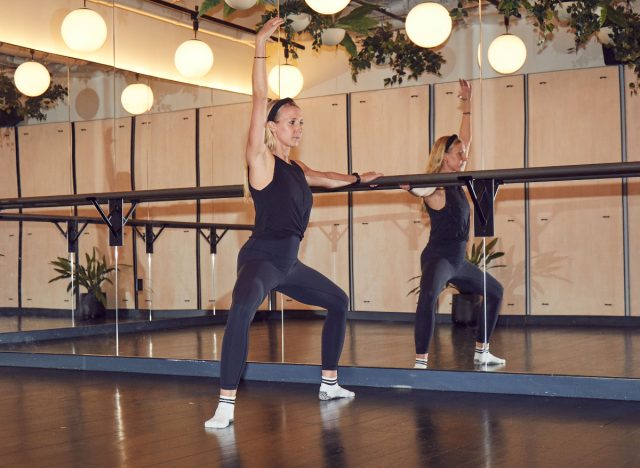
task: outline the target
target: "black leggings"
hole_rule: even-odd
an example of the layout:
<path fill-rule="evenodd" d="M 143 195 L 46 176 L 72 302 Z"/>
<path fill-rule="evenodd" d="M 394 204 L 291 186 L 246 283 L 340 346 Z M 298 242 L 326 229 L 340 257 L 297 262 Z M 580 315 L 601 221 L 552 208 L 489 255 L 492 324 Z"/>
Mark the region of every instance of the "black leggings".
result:
<path fill-rule="evenodd" d="M 337 370 L 345 335 L 348 297 L 340 288 L 323 275 L 297 260 L 299 241 L 296 237 L 279 240 L 261 240 L 252 238 L 242 248 L 238 256 L 238 277 L 233 291 L 232 302 L 224 335 L 221 356 L 221 388 L 227 390 L 235 390 L 238 385 L 247 359 L 249 328 L 257 309 L 271 290 L 276 290 L 300 302 L 321 307 L 328 310 L 322 333 L 322 370 Z"/>
<path fill-rule="evenodd" d="M 421 255 L 422 271 L 419 299 L 416 312 L 415 327 L 415 338 L 416 354 L 424 354 L 428 352 L 429 344 L 434 331 L 438 296 L 447 284 L 451 283 L 464 293 L 484 294 L 483 272 L 458 254 L 450 255 L 427 246 Z M 485 321 L 482 316 L 478 317 L 478 327 L 475 340 L 482 343 L 488 342 L 497 322 L 499 309 L 502 301 L 503 289 L 501 285 L 494 277 L 486 273 L 486 339 L 485 335 Z"/>

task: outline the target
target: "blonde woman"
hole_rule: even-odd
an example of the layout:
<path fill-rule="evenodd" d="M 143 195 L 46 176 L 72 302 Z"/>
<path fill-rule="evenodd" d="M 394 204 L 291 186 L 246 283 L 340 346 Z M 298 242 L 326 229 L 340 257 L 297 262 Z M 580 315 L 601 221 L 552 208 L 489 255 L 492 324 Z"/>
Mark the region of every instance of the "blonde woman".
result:
<path fill-rule="evenodd" d="M 311 186 L 337 188 L 360 182 L 369 182 L 382 175 L 374 172 L 348 174 L 314 171 L 303 163 L 289 159 L 290 149 L 299 145 L 302 134 L 302 112 L 292 99 L 286 98 L 269 103 L 267 97 L 266 42 L 284 21 L 277 17 L 269 20 L 257 34 L 252 79 L 253 88 L 251 121 L 245 155 L 248 168 L 248 184 L 256 211 L 254 232 L 238 254 L 238 275 L 232 296 L 232 303 L 224 336 L 221 355 L 220 400 L 214 416 L 204 424 L 209 428 L 223 428 L 233 422 L 236 392 L 247 357 L 249 328 L 257 309 L 271 290 L 279 291 L 301 302 L 328 309 L 322 334 L 322 378 L 319 394 L 321 400 L 354 397 L 354 393 L 339 386 L 337 382 L 338 363 L 344 341 L 348 297 L 341 289 L 324 276 L 300 262 L 297 258 L 300 243 L 308 224 L 312 202 Z"/>
<path fill-rule="evenodd" d="M 405 185 L 400 186 L 415 196 L 422 198 L 431 221 L 431 228 L 429 240 L 421 255 L 422 274 L 415 323 L 415 339 L 416 353 L 415 368 L 424 369 L 428 368 L 428 349 L 434 330 L 438 296 L 447 284 L 451 283 L 466 293 L 484 294 L 483 272 L 465 259 L 466 246 L 469 238 L 470 208 L 463 190 L 460 186 L 431 188 L 414 188 Z M 458 95 L 462 103 L 462 117 L 459 135 L 454 134 L 437 139 L 429 156 L 426 173 L 447 173 L 464 171 L 468 158 L 471 141 L 471 110 L 472 88 L 466 80 L 459 80 L 460 87 Z M 479 316 L 473 363 L 481 365 L 504 365 L 506 361 L 489 353 L 489 340 L 496 324 L 502 299 L 503 289 L 499 282 L 487 272 L 486 277 L 486 320 Z"/>

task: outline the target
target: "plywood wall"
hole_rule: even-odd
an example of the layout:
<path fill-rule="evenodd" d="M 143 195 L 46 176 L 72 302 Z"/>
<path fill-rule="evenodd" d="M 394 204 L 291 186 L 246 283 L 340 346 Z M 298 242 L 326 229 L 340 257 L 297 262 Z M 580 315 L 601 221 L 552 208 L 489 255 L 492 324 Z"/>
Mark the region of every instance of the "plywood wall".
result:
<path fill-rule="evenodd" d="M 629 222 L 629 261 L 630 273 L 629 282 L 630 286 L 631 314 L 635 316 L 640 316 L 640 178 L 629 179 L 628 192 Z M 630 82 L 635 82 L 635 75 L 631 69 L 625 70 L 626 78 L 625 82 L 626 110 L 626 126 L 628 161 L 640 162 L 640 95 L 632 95 L 628 87 Z"/>
<path fill-rule="evenodd" d="M 408 312 L 415 311 L 416 296 L 406 294 L 415 284 L 408 281 L 420 273 L 420 253 L 427 241 L 424 216 L 419 200 L 402 190 L 371 193 L 358 193 L 353 196 L 354 281 L 355 309 L 363 311 L 381 311 Z M 361 173 L 373 170 L 382 172 L 386 175 L 423 173 L 429 149 L 429 89 L 425 86 L 351 94 L 351 129 L 353 170 Z"/>
<path fill-rule="evenodd" d="M 536 184 L 530 190 L 532 315 L 624 315 L 623 250 L 621 180 L 604 181 Z M 530 167 L 559 165 L 616 162 L 621 162 L 618 68 L 611 67 L 538 74 L 529 77 L 530 137 L 529 141 Z"/>
<path fill-rule="evenodd" d="M 19 223 L 11 222 L 0 222 L 0 271 L 0 275 L 3 279 L 0 283 L 0 307 L 18 307 L 18 268 L 19 246 Z M 0 198 L 12 198 L 18 196 L 17 185 L 16 154 L 15 133 L 13 128 L 0 128 Z"/>

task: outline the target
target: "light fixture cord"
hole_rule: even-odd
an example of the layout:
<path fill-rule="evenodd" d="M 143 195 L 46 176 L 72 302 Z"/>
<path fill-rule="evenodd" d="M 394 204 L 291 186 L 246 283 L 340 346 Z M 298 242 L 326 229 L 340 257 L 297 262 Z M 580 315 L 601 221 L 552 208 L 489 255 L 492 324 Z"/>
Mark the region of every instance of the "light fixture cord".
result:
<path fill-rule="evenodd" d="M 197 39 L 197 34 L 199 27 L 199 6 L 195 4 L 195 10 L 196 11 L 192 12 L 191 17 L 193 24 L 194 35 L 194 39 Z"/>

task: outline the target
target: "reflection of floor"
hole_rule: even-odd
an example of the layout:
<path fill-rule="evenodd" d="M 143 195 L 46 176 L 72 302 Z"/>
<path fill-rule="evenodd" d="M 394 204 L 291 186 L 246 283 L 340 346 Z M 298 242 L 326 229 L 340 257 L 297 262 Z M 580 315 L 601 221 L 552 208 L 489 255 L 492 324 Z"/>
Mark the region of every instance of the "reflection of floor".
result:
<path fill-rule="evenodd" d="M 507 359 L 507 365 L 502 370 L 506 372 L 601 376 L 619 376 L 640 378 L 640 357 L 634 356 L 632 350 L 640 348 L 640 336 L 631 328 L 514 326 L 497 328 L 492 341 L 492 352 Z M 84 338 L 19 345 L 3 345 L 0 350 L 74 354 L 87 354 L 186 359 L 219 359 L 224 327 L 220 325 L 121 335 L 116 351 L 115 336 Z M 414 364 L 413 325 L 408 323 L 349 321 L 340 365 L 376 367 L 408 367 Z M 285 321 L 283 337 L 281 323 L 276 320 L 255 322 L 251 327 L 249 361 L 318 364 L 320 359 L 320 339 L 323 320 L 292 320 Z M 432 344 L 429 363 L 431 369 L 471 370 L 474 339 L 471 329 L 454 327 L 448 324 L 438 324 Z"/>
<path fill-rule="evenodd" d="M 5 467 L 81 466 L 130 467 L 349 467 L 521 467 L 631 467 L 640 465 L 639 437 L 640 403 L 556 398 L 503 396 L 357 387 L 354 401 L 319 402 L 316 385 L 248 383 L 241 384 L 232 427 L 222 430 L 205 430 L 202 423 L 214 413 L 217 385 L 214 379 L 23 369 L 0 369 L 0 413 L 3 417 L 0 441 L 0 459 Z"/>

